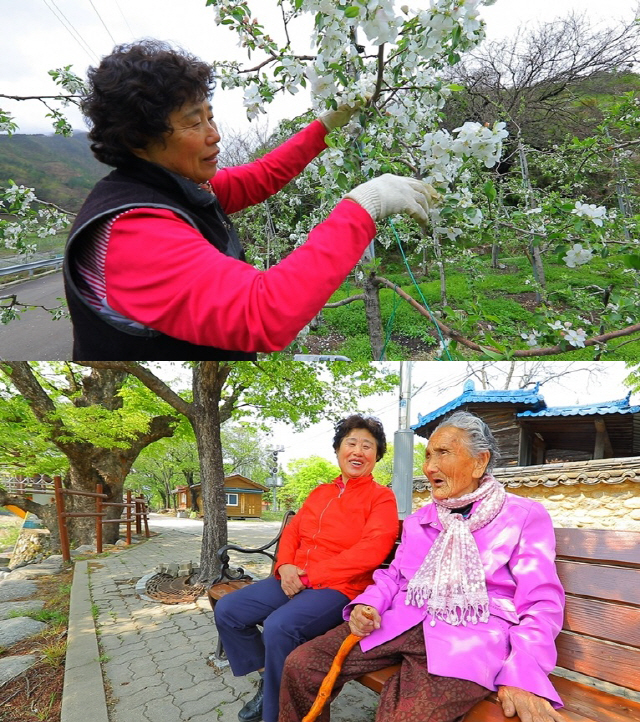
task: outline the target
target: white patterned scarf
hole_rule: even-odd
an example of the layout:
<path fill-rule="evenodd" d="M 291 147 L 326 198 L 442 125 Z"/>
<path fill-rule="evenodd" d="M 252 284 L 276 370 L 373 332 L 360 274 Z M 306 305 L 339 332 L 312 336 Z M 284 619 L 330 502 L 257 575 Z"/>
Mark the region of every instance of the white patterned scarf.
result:
<path fill-rule="evenodd" d="M 506 495 L 503 486 L 490 474 L 486 474 L 475 491 L 457 498 L 441 500 L 434 499 L 439 519 L 443 527 L 420 567 L 408 585 L 406 604 L 422 607 L 426 604 L 428 613 L 432 618 L 430 624 L 435 626 L 435 618 L 455 626 L 468 623 L 487 622 L 489 617 L 489 603 L 484 572 L 476 542 L 471 533 L 487 525 L 501 511 Z M 451 509 L 458 509 L 478 500 L 482 501 L 467 520 L 460 513 L 452 513 Z"/>

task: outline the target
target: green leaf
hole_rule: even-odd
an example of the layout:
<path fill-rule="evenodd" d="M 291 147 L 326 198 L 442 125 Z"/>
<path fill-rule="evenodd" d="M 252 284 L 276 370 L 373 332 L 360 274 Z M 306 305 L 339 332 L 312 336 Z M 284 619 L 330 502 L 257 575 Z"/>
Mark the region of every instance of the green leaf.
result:
<path fill-rule="evenodd" d="M 640 255 L 634 254 L 627 255 L 623 255 L 622 258 L 624 264 L 626 268 L 631 268 L 636 270 L 640 270 Z"/>
<path fill-rule="evenodd" d="M 488 181 L 483 184 L 483 191 L 487 198 L 490 203 L 494 202 L 497 194 L 495 186 L 493 181 Z"/>
<path fill-rule="evenodd" d="M 457 84 L 451 84 L 447 85 L 447 87 L 450 91 L 455 92 L 459 92 L 465 90 L 465 87 L 461 85 Z"/>
<path fill-rule="evenodd" d="M 340 172 L 336 177 L 336 182 L 339 187 L 343 190 L 350 190 L 350 184 L 348 179 L 345 173 Z"/>
<path fill-rule="evenodd" d="M 484 346 L 480 346 L 483 352 L 488 358 L 495 360 L 503 360 L 505 357 L 505 355 L 501 353 L 498 353 Z"/>
<path fill-rule="evenodd" d="M 358 16 L 360 12 L 360 9 L 356 6 L 348 6 L 345 10 L 345 16 L 349 18 L 353 18 Z"/>

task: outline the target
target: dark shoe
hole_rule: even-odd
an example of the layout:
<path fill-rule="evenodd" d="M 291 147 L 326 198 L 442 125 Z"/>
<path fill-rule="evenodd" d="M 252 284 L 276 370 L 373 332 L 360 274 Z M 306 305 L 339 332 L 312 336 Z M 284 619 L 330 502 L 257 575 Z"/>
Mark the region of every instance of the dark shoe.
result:
<path fill-rule="evenodd" d="M 264 681 L 261 677 L 259 684 L 257 693 L 252 699 L 245 704 L 238 714 L 238 719 L 242 722 L 261 722 L 262 718 L 263 701 L 264 691 L 263 693 Z"/>

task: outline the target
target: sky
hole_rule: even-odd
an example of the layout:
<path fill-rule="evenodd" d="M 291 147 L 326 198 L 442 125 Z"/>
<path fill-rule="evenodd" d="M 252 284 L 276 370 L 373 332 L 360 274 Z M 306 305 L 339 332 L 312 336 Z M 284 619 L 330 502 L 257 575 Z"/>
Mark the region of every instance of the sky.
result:
<path fill-rule="evenodd" d="M 87 67 L 109 52 L 116 43 L 124 43 L 145 37 L 153 37 L 170 41 L 208 61 L 227 59 L 245 60 L 244 53 L 238 48 L 235 35 L 223 26 L 216 26 L 214 9 L 207 6 L 205 0 L 0 0 L 0 95 L 43 95 L 56 93 L 57 89 L 47 71 L 72 64 L 75 73 L 84 77 Z M 632 20 L 636 0 L 498 0 L 495 5 L 483 9 L 489 39 L 499 39 L 513 33 L 518 25 L 549 21 L 575 10 L 585 14 L 596 23 L 608 23 L 619 19 Z M 51 124 L 44 116 L 48 111 L 37 101 L 18 102 L 0 98 L 0 108 L 14 116 L 22 133 L 51 133 Z M 218 89 L 214 97 L 214 113 L 220 126 L 244 132 L 250 129 L 243 107 L 240 91 L 225 91 Z M 268 117 L 260 121 L 272 130 L 278 121 L 304 112 L 309 105 L 308 96 L 301 93 L 278 101 L 269 107 Z M 276 20 L 280 13 L 273 0 L 253 0 L 251 5 L 262 22 L 268 25 L 269 16 Z M 74 128 L 85 129 L 80 114 L 74 110 L 68 114 Z M 429 0 L 412 0 L 410 7 L 427 7 Z M 70 24 L 76 32 L 76 36 L 67 29 Z M 297 36 L 304 38 L 304 31 Z"/>
<path fill-rule="evenodd" d="M 545 383 L 539 391 L 549 407 L 610 401 L 624 398 L 630 390 L 622 382 L 630 374 L 623 361 L 591 363 L 551 361 L 544 364 L 546 368 L 558 372 L 576 369 L 575 373 L 567 375 L 555 382 Z M 410 404 L 410 425 L 417 423 L 419 414 L 424 416 L 459 396 L 463 391 L 464 383 L 468 376 L 466 363 L 462 362 L 413 362 L 411 375 L 413 394 Z M 285 468 L 294 459 L 317 455 L 335 462 L 335 455 L 332 448 L 333 428 L 330 423 L 324 422 L 297 433 L 283 423 L 275 425 L 272 433 L 266 440 L 269 447 L 284 446 L 284 450 L 279 456 L 280 467 Z M 388 442 L 393 443 L 393 437 L 399 426 L 399 392 L 389 393 L 363 399 L 360 408 L 362 412 L 369 412 L 382 420 Z M 584 369 L 595 366 L 600 370 L 590 378 Z M 384 365 L 399 373 L 399 361 Z M 640 394 L 631 396 L 631 403 L 640 404 Z M 508 362 L 499 362 L 498 366 L 504 370 L 508 368 Z M 478 390 L 483 387 L 476 378 L 475 385 Z M 479 368 L 482 362 L 474 362 L 475 368 Z M 511 384 L 508 388 L 518 388 L 518 384 Z M 495 385 L 495 389 L 503 389 L 504 385 Z"/>

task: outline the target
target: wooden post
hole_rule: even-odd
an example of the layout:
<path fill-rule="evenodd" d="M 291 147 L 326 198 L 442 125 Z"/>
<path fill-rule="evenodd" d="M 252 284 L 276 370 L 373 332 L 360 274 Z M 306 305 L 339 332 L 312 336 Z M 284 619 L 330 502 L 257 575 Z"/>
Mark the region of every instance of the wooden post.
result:
<path fill-rule="evenodd" d="M 58 522 L 59 534 L 62 557 L 64 562 L 70 562 L 70 550 L 67 530 L 66 525 L 65 510 L 63 492 L 60 476 L 54 476 L 54 489 Z"/>
<path fill-rule="evenodd" d="M 131 545 L 132 541 L 131 530 L 132 512 L 131 507 L 131 491 L 127 489 L 126 496 L 126 535 L 126 541 L 127 545 Z"/>
<path fill-rule="evenodd" d="M 135 515 L 136 531 L 136 535 L 141 535 L 142 531 L 142 522 L 141 517 L 144 509 L 143 504 L 144 503 L 140 501 L 140 497 L 136 497 L 135 502 Z"/>
<path fill-rule="evenodd" d="M 102 496 L 96 496 L 96 514 L 100 515 L 96 517 L 96 553 L 100 554 L 103 550 L 103 536 L 102 538 L 103 515 Z M 101 495 L 103 492 L 103 483 L 96 483 L 96 493 Z"/>

